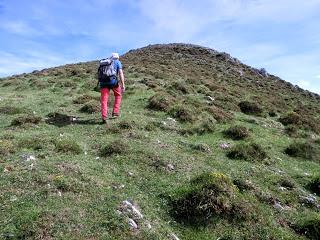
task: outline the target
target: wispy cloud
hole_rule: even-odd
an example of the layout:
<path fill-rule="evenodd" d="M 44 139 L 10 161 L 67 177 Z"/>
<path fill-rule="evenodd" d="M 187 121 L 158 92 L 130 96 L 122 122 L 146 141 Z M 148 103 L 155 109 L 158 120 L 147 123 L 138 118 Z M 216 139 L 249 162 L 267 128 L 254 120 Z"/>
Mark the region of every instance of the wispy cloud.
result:
<path fill-rule="evenodd" d="M 164 0 L 160 1 L 146 0 L 82 0 L 54 1 L 40 0 L 36 1 L 20 0 L 0 0 L 0 52 L 12 53 L 11 60 L 17 60 L 16 67 L 11 67 L 9 63 L 0 65 L 2 69 L 0 74 L 24 72 L 28 69 L 46 67 L 52 64 L 62 64 L 69 60 L 73 62 L 99 58 L 107 55 L 112 51 L 124 52 L 130 49 L 154 43 L 183 42 L 195 43 L 228 52 L 248 64 L 257 67 L 264 67 L 271 73 L 297 84 L 303 85 L 311 90 L 320 89 L 320 84 L 315 77 L 319 75 L 320 69 L 317 58 L 320 54 L 320 36 L 317 30 L 320 23 L 320 0 L 310 0 L 306 1 L 294 0 L 205 0 L 196 3 L 190 0 Z M 25 52 L 27 48 L 43 54 L 38 55 Z M 1 14 L 1 5 L 5 6 Z M 51 55 L 57 59 L 50 59 Z M 25 65 L 24 60 L 30 65 Z"/>

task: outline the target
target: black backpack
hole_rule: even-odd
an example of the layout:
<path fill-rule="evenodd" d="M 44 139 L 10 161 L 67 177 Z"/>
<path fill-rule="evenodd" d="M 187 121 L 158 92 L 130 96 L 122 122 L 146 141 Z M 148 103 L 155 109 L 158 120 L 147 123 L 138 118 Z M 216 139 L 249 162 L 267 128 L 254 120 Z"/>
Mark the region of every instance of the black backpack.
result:
<path fill-rule="evenodd" d="M 103 82 L 107 83 L 111 81 L 112 79 L 116 79 L 117 78 L 116 74 L 117 75 L 116 69 L 114 67 L 114 62 L 112 59 L 108 58 L 109 59 L 104 59 L 100 61 L 100 64 L 98 70 L 98 76 L 99 82 Z"/>

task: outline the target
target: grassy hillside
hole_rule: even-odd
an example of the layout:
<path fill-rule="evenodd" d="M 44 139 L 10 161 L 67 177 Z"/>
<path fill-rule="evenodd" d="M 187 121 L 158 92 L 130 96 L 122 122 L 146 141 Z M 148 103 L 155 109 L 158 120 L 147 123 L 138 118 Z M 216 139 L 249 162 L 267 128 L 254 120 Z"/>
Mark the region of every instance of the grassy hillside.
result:
<path fill-rule="evenodd" d="M 130 51 L 122 57 L 128 90 L 124 93 L 120 119 L 109 119 L 106 125 L 100 125 L 99 92 L 95 92 L 97 61 L 68 65 L 0 79 L 0 239 L 234 239 L 320 239 L 320 188 L 320 96 L 301 89 L 263 71 L 249 67 L 226 54 L 198 46 L 181 44 L 155 45 Z"/>

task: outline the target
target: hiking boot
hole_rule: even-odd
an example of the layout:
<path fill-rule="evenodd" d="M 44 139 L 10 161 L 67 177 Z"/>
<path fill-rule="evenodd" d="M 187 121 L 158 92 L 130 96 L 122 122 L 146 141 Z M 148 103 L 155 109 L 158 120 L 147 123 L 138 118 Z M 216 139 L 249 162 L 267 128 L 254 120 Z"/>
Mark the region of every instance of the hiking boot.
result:
<path fill-rule="evenodd" d="M 115 118 L 117 118 L 121 115 L 118 113 L 112 113 L 112 117 Z"/>
<path fill-rule="evenodd" d="M 106 123 L 106 120 L 104 119 L 102 119 L 100 123 L 102 125 Z"/>

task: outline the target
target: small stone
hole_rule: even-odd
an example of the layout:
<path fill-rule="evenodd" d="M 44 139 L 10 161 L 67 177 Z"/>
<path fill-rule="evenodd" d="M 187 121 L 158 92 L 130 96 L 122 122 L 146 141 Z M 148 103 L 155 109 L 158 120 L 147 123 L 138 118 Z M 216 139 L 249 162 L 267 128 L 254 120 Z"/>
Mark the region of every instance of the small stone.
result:
<path fill-rule="evenodd" d="M 138 225 L 137 224 L 133 219 L 129 218 L 128 221 L 128 223 L 131 229 L 138 229 Z"/>
<path fill-rule="evenodd" d="M 148 221 L 146 222 L 145 223 L 146 228 L 151 229 L 153 227 L 151 225 Z"/>
<path fill-rule="evenodd" d="M 84 154 L 87 155 L 87 151 L 85 151 Z"/>
<path fill-rule="evenodd" d="M 218 146 L 222 149 L 227 149 L 231 147 L 232 146 L 228 143 L 222 143 Z"/>
<path fill-rule="evenodd" d="M 130 172 L 127 173 L 129 177 L 130 175 L 131 177 L 134 176 L 134 173 Z"/>
<path fill-rule="evenodd" d="M 171 164 L 167 164 L 166 168 L 167 166 L 167 170 L 171 171 L 175 170 L 175 167 Z"/>
<path fill-rule="evenodd" d="M 280 185 L 279 190 L 283 191 L 287 190 L 285 187 L 281 186 Z"/>
<path fill-rule="evenodd" d="M 15 195 L 10 197 L 10 201 L 13 202 L 17 200 L 17 197 Z"/>
<path fill-rule="evenodd" d="M 173 233 L 172 233 L 169 235 L 170 239 L 175 240 L 181 240 Z"/>
<path fill-rule="evenodd" d="M 99 157 L 94 158 L 97 160 L 101 158 Z"/>
<path fill-rule="evenodd" d="M 58 191 L 58 196 L 61 197 L 62 196 L 62 192 L 60 191 Z"/>
<path fill-rule="evenodd" d="M 132 206 L 132 211 L 135 216 L 139 219 L 142 219 L 143 217 L 143 216 L 139 210 L 134 206 Z"/>
<path fill-rule="evenodd" d="M 206 96 L 207 99 L 212 102 L 212 101 L 216 100 L 214 98 L 210 96 Z"/>

